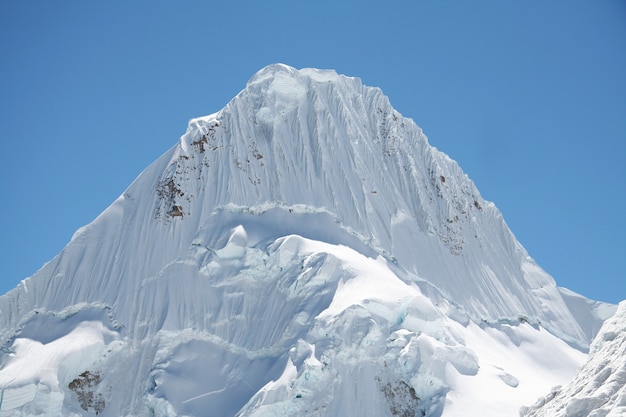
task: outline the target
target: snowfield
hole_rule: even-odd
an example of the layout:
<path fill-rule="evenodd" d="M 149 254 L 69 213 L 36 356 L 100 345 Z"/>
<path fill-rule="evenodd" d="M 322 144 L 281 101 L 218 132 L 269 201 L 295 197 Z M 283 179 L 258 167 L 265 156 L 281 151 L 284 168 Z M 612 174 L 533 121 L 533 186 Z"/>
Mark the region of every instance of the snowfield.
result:
<path fill-rule="evenodd" d="M 495 205 L 486 201 L 456 163 L 430 145 L 417 124 L 396 112 L 381 91 L 329 70 L 301 69 L 275 64 L 258 71 L 239 94 L 219 112 L 192 120 L 178 143 L 144 171 L 130 187 L 93 222 L 77 231 L 69 245 L 43 268 L 0 299 L 0 416 L 336 416 L 517 416 L 520 410 L 574 377 L 603 321 L 615 312 L 615 306 L 598 303 L 559 287 L 529 256 L 512 234 Z"/>
<path fill-rule="evenodd" d="M 581 368 L 573 380 L 563 387 L 556 387 L 547 395 L 539 400 L 531 407 L 524 409 L 524 415 L 530 417 L 548 416 L 553 417 L 619 417 L 626 416 L 626 301 L 620 303 L 617 313 L 605 322 L 592 344 L 588 360 Z"/>

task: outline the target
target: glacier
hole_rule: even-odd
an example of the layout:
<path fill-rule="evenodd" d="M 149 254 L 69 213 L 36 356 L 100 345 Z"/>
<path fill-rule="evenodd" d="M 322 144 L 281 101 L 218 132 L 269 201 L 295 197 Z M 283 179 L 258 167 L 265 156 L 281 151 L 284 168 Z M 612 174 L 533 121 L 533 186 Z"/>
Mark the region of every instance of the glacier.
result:
<path fill-rule="evenodd" d="M 453 160 L 430 145 L 419 126 L 395 111 L 381 90 L 331 70 L 299 69 L 276 63 L 257 72 L 238 95 L 217 113 L 191 120 L 180 141 L 144 171 L 117 200 L 90 224 L 78 230 L 64 250 L 34 275 L 0 298 L 0 416 L 219 416 L 340 415 L 403 416 L 517 415 L 519 409 L 574 377 L 602 323 L 617 307 L 590 300 L 556 285 L 555 280 L 539 267 L 512 234 L 495 204 L 484 200 L 470 179 Z"/>

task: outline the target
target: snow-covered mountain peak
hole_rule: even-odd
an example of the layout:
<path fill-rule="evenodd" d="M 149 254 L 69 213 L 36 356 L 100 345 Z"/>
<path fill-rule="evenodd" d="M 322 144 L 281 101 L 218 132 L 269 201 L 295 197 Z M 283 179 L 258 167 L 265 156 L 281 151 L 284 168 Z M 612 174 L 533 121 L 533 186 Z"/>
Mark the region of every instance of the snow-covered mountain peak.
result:
<path fill-rule="evenodd" d="M 386 258 L 404 272 L 404 280 L 423 286 L 431 297 L 448 300 L 473 321 L 495 322 L 523 317 L 584 348 L 601 323 L 594 309 L 561 293 L 550 276 L 537 266 L 511 233 L 496 207 L 483 199 L 473 183 L 450 157 L 430 146 L 420 127 L 394 110 L 379 88 L 364 86 L 359 79 L 335 74 L 333 70 L 297 69 L 277 63 L 260 70 L 222 110 L 208 116 L 192 119 L 180 142 L 144 172 L 119 199 L 93 223 L 80 232 L 64 252 L 90 252 L 96 239 L 101 254 L 111 250 L 115 260 L 99 287 L 132 289 L 137 276 L 162 273 L 171 263 L 188 256 L 188 248 L 227 212 L 264 214 L 269 209 L 279 210 L 282 224 L 293 224 L 292 219 L 305 214 L 311 224 L 325 224 L 327 235 L 338 241 L 352 243 Z M 93 274 L 92 266 L 52 266 L 68 257 L 63 255 L 46 267 L 60 276 L 73 275 L 76 300 L 101 299 L 90 282 L 79 277 Z M 115 238 L 141 249 L 144 241 L 157 242 L 142 262 L 135 264 L 130 251 L 115 247 Z M 305 237 L 321 238 L 314 228 L 297 228 Z M 41 299 L 66 299 L 63 292 L 51 291 Z M 111 292 L 107 303 L 118 303 L 127 297 Z M 331 223 L 339 232 L 329 232 Z"/>
<path fill-rule="evenodd" d="M 264 95 L 282 97 L 286 100 L 290 99 L 295 100 L 302 97 L 306 94 L 308 82 L 311 82 L 310 77 L 306 77 L 303 72 L 284 64 L 272 64 L 258 71 L 246 84 L 246 90 L 262 91 Z M 333 79 L 338 77 L 335 72 Z"/>
<path fill-rule="evenodd" d="M 145 170 L 129 188 L 93 222 L 77 231 L 68 246 L 42 269 L 0 299 L 0 415 L 81 415 L 92 411 L 107 416 L 201 416 L 208 410 L 219 416 L 357 415 L 450 417 L 466 413 L 489 416 L 508 415 L 572 375 L 585 356 L 583 352 L 611 308 L 562 289 L 529 256 L 510 231 L 495 205 L 486 201 L 456 163 L 430 145 L 418 125 L 396 112 L 380 89 L 363 85 L 360 80 L 325 70 L 301 69 L 276 63 L 256 73 L 241 92 L 216 113 L 191 120 L 179 142 Z M 474 390 L 476 385 L 489 386 L 498 396 Z M 51 358 L 45 370 L 40 358 Z"/>
<path fill-rule="evenodd" d="M 253 85 L 258 83 L 262 83 L 275 78 L 279 74 L 286 76 L 286 77 L 294 79 L 301 78 L 300 72 L 295 68 L 283 63 L 273 63 L 275 64 L 270 64 L 256 72 L 248 81 L 246 84 L 248 86 Z"/>
<path fill-rule="evenodd" d="M 261 69 L 248 80 L 247 85 L 251 85 L 274 77 L 278 74 L 280 74 L 290 78 L 299 79 L 309 78 L 317 82 L 336 81 L 341 78 L 345 78 L 356 79 L 356 78 L 338 74 L 335 70 L 331 69 L 306 68 L 298 69 L 282 63 L 274 63 L 276 64 L 271 64 Z"/>
<path fill-rule="evenodd" d="M 250 208 L 281 207 L 293 211 L 295 207 L 328 213 L 336 219 L 338 227 L 360 238 L 363 243 L 403 266 L 415 282 L 425 280 L 433 284 L 444 297 L 460 305 L 475 321 L 513 319 L 522 316 L 544 325 L 574 343 L 584 346 L 599 325 L 599 319 L 588 312 L 586 322 L 596 323 L 585 329 L 580 328 L 551 277 L 538 267 L 511 233 L 496 207 L 483 199 L 473 183 L 454 161 L 428 144 L 428 140 L 417 125 L 394 110 L 380 89 L 363 85 L 358 78 L 346 77 L 329 70 L 299 69 L 276 63 L 263 69 L 253 76 L 244 89 L 220 111 L 212 115 L 192 120 L 179 146 L 174 151 L 158 185 L 157 218 L 164 222 L 204 224 L 217 208 L 231 205 Z M 547 314 L 546 303 L 552 304 Z"/>
<path fill-rule="evenodd" d="M 339 217 L 344 225 L 373 238 L 388 240 L 389 230 L 370 231 L 372 218 L 385 217 L 388 230 L 391 217 L 396 222 L 415 214 L 415 208 L 424 212 L 426 200 L 434 202 L 446 188 L 456 188 L 456 194 L 462 194 L 454 182 L 454 175 L 459 174 L 464 192 L 474 197 L 470 203 L 440 198 L 445 203 L 432 209 L 446 212 L 447 220 L 458 221 L 468 210 L 486 205 L 473 185 L 450 160 L 430 147 L 420 129 L 409 119 L 405 119 L 391 107 L 388 100 L 379 89 L 365 86 L 356 78 L 341 76 L 330 70 L 305 69 L 297 70 L 282 64 L 274 64 L 259 71 L 242 91 L 221 111 L 213 115 L 192 120 L 186 133 L 181 140 L 182 159 L 197 159 L 183 164 L 173 171 L 197 170 L 206 171 L 213 165 L 220 171 L 211 178 L 226 183 L 216 189 L 229 190 L 226 195 L 210 196 L 215 205 L 232 204 L 252 206 L 274 202 L 288 205 L 299 204 L 326 209 Z M 431 213 L 418 213 L 420 227 L 431 234 L 441 226 L 434 224 Z M 185 189 L 182 178 L 169 194 L 194 193 L 194 185 Z M 458 250 L 458 238 L 446 236 L 451 250 Z M 433 183 L 415 184 L 409 196 L 404 188 L 416 181 Z M 449 180 L 448 187 L 442 187 L 447 175 Z M 381 177 L 380 172 L 389 172 L 391 176 Z M 459 210 L 451 210 L 449 204 L 455 204 Z"/>
<path fill-rule="evenodd" d="M 269 65 L 258 71 L 246 84 L 246 89 L 254 89 L 294 98 L 299 97 L 301 98 L 312 82 L 321 83 L 333 83 L 340 82 L 342 79 L 355 81 L 357 86 L 361 82 L 356 78 L 339 75 L 336 71 L 329 69 L 304 68 L 299 70 L 290 66 L 278 63 Z"/>

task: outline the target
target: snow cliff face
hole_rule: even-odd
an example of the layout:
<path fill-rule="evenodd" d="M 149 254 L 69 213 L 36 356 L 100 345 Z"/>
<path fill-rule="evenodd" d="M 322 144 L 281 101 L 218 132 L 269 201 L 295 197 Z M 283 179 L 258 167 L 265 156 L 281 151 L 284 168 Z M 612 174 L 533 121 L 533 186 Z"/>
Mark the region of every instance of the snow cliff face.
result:
<path fill-rule="evenodd" d="M 529 417 L 549 416 L 554 417 L 619 417 L 626 416 L 626 302 L 621 302 L 615 315 L 606 321 L 592 343 L 589 358 L 579 371 L 574 379 L 564 387 L 557 387 L 547 396 L 541 399 L 533 406 L 527 409 L 525 415 Z"/>
<path fill-rule="evenodd" d="M 418 126 L 395 111 L 380 90 L 334 72 L 272 65 L 258 72 L 241 92 L 219 113 L 192 120 L 179 143 L 143 172 L 124 194 L 89 225 L 79 230 L 62 253 L 0 300 L 0 415 L 160 415 L 277 415 L 457 415 L 473 408 L 482 415 L 508 415 L 574 374 L 584 350 L 611 308 L 556 287 L 553 279 L 537 266 L 510 232 L 495 205 L 484 200 L 455 162 L 429 145 Z M 530 354 L 541 347 L 550 351 L 550 361 Z M 466 395 L 479 383 L 494 389 Z"/>

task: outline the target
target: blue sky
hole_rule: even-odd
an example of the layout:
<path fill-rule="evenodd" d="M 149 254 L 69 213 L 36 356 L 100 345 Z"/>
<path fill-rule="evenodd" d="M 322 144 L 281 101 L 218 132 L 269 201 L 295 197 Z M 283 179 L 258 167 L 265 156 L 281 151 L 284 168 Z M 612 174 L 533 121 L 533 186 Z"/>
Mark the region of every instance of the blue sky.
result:
<path fill-rule="evenodd" d="M 422 127 L 432 144 L 456 159 L 484 196 L 498 205 L 511 229 L 533 258 L 562 285 L 594 299 L 616 302 L 626 297 L 626 4 L 621 0 L 576 1 L 401 1 L 388 3 L 365 1 L 240 1 L 26 2 L 0 1 L 0 175 L 3 181 L 0 209 L 0 293 L 6 292 L 61 251 L 77 228 L 90 222 L 123 192 L 143 169 L 173 145 L 184 132 L 188 119 L 220 110 L 259 68 L 278 61 L 297 67 L 331 68 L 383 89 L 394 107 Z"/>

